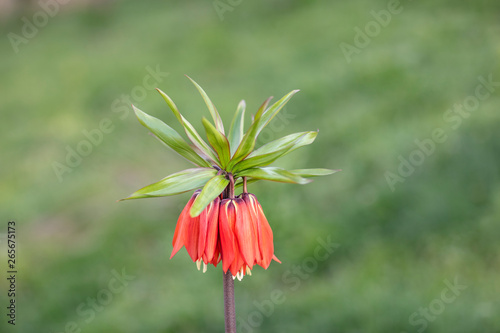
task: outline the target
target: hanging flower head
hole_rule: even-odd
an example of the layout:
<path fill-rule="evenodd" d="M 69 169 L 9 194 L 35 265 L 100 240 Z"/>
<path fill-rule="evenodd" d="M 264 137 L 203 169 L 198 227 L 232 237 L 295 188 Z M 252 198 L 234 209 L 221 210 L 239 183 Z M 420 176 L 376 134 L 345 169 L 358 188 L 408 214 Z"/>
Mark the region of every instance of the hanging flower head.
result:
<path fill-rule="evenodd" d="M 173 195 L 196 190 L 179 216 L 174 235 L 172 257 L 184 246 L 192 260 L 204 271 L 210 263 L 216 267 L 221 260 L 223 272 L 230 271 L 234 278 L 250 274 L 253 266 L 258 265 L 267 269 L 273 259 L 279 262 L 274 253 L 273 234 L 262 208 L 255 195 L 247 192 L 247 183 L 263 180 L 287 183 L 305 184 L 310 182 L 312 177 L 328 175 L 340 170 L 318 169 L 303 169 L 289 170 L 268 166 L 281 157 L 298 148 L 312 143 L 317 135 L 318 131 L 308 131 L 291 134 L 268 143 L 256 149 L 256 141 L 258 136 L 298 90 L 293 90 L 269 107 L 270 98 L 265 101 L 252 118 L 252 122 L 247 131 L 244 130 L 245 104 L 243 100 L 239 103 L 228 133 L 226 133 L 220 116 L 210 98 L 198 84 L 188 77 L 201 94 L 210 112 L 213 123 L 203 117 L 202 122 L 205 129 L 208 143 L 203 139 L 189 122 L 180 112 L 170 97 L 157 89 L 183 128 L 191 144 L 187 143 L 175 130 L 160 120 L 145 113 L 133 106 L 134 111 L 140 123 L 151 131 L 157 138 L 196 166 L 170 175 L 156 183 L 144 187 L 123 200 Z M 243 185 L 243 192 L 235 197 L 235 188 Z"/>

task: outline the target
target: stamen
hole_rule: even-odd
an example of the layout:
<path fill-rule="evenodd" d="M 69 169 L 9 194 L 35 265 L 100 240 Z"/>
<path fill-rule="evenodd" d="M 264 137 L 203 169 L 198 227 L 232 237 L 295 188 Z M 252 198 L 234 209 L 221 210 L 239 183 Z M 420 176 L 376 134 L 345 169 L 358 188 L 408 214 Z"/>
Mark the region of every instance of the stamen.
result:
<path fill-rule="evenodd" d="M 247 273 L 250 277 L 252 275 L 251 270 L 247 265 L 246 270 L 246 275 Z"/>
<path fill-rule="evenodd" d="M 200 259 L 196 261 L 196 265 L 198 270 L 202 269 L 201 268 L 201 259 Z"/>
<path fill-rule="evenodd" d="M 208 266 L 203 262 L 203 272 L 204 274 L 207 270 Z"/>
<path fill-rule="evenodd" d="M 238 280 L 241 281 L 243 277 L 243 271 L 242 270 L 238 272 L 237 275 Z"/>

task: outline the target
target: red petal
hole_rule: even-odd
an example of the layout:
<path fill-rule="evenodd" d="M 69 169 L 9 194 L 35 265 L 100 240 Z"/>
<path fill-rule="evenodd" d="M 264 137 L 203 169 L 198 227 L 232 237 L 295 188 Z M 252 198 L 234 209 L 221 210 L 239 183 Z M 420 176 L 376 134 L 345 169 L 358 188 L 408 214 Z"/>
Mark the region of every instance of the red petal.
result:
<path fill-rule="evenodd" d="M 197 261 L 199 259 L 198 252 L 198 246 L 200 227 L 200 216 L 192 218 L 188 213 L 185 219 L 185 225 L 183 235 L 184 241 L 184 245 L 188 253 L 193 261 Z"/>
<path fill-rule="evenodd" d="M 272 259 L 281 264 L 281 262 L 274 254 Z"/>
<path fill-rule="evenodd" d="M 245 263 L 242 256 L 240 255 L 242 254 L 237 251 L 235 253 L 235 257 L 230 267 L 231 274 L 234 276 L 236 276 L 239 271 L 245 266 Z"/>
<path fill-rule="evenodd" d="M 218 225 L 219 209 L 220 199 L 217 197 L 207 208 L 207 222 L 206 241 L 206 245 L 203 252 L 207 261 L 205 263 L 212 261 L 216 252 L 218 236 Z"/>
<path fill-rule="evenodd" d="M 199 216 L 200 216 L 199 223 L 199 230 L 197 248 L 197 257 L 198 259 L 202 257 L 204 253 L 206 243 L 208 226 L 208 213 L 206 207 Z"/>
<path fill-rule="evenodd" d="M 256 252 L 258 252 L 258 242 L 256 226 L 244 200 L 242 199 L 235 199 L 235 204 L 237 209 L 236 213 L 235 232 L 238 242 L 240 252 L 246 264 L 252 269 L 256 259 Z"/>
<path fill-rule="evenodd" d="M 190 209 L 194 201 L 200 192 L 201 191 L 195 191 L 195 192 L 186 205 L 181 213 L 177 222 L 176 228 L 174 234 L 172 245 L 173 245 L 173 249 L 170 259 L 181 249 L 184 244 L 184 237 L 186 221 L 186 217 L 187 217 Z"/>
<path fill-rule="evenodd" d="M 260 251 L 261 257 L 256 256 L 257 263 L 264 268 L 267 269 L 273 257 L 274 251 L 273 240 L 273 236 L 271 228 L 263 212 L 262 208 L 255 195 L 251 194 L 245 194 L 243 197 L 246 202 L 249 209 L 250 213 L 255 220 L 257 228 L 258 246 Z"/>
<path fill-rule="evenodd" d="M 182 248 L 183 244 L 183 237 L 180 236 L 184 223 L 184 218 L 186 214 L 185 214 L 187 210 L 184 207 L 184 209 L 181 213 L 177 222 L 176 228 L 174 233 L 173 242 L 172 241 L 173 248 L 170 259 Z"/>
<path fill-rule="evenodd" d="M 221 251 L 221 255 L 223 263 L 223 270 L 225 274 L 233 261 L 235 257 L 235 249 L 234 245 L 235 241 L 233 233 L 233 228 L 235 217 L 234 206 L 231 199 L 223 199 L 220 204 L 219 215 L 219 228 Z"/>
<path fill-rule="evenodd" d="M 274 254 L 273 235 L 272 230 L 262 210 L 261 206 L 257 202 L 258 206 L 258 213 L 260 232 L 259 244 L 262 256 L 262 267 L 266 269 L 269 266 Z"/>
<path fill-rule="evenodd" d="M 217 239 L 217 244 L 212 261 L 210 262 L 216 267 L 218 263 L 222 260 L 221 253 L 221 247 L 220 238 Z"/>

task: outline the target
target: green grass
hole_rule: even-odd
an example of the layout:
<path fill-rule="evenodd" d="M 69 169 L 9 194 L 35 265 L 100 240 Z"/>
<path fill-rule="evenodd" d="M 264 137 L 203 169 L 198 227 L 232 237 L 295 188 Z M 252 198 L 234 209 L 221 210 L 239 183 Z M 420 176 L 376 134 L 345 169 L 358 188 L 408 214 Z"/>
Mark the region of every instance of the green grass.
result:
<path fill-rule="evenodd" d="M 353 2 L 283 1 L 269 3 L 244 1 L 220 20 L 211 2 L 120 1 L 104 12 L 89 10 L 60 13 L 15 55 L 6 37 L 0 43 L 1 109 L 0 221 L 18 221 L 18 321 L 15 329 L 21 332 L 63 332 L 67 323 L 73 321 L 85 332 L 221 332 L 224 325 L 220 266 L 202 275 L 184 252 L 169 260 L 176 218 L 190 195 L 116 203 L 141 187 L 189 165 L 152 138 L 129 111 L 113 112 L 113 102 L 142 84 L 148 66 L 170 73 L 157 87 L 168 93 L 197 129 L 203 133 L 200 117 L 209 114 L 200 96 L 183 74 L 188 74 L 204 87 L 218 108 L 225 122 L 229 123 L 240 99 L 245 99 L 251 113 L 271 94 L 277 98 L 294 89 L 301 89 L 284 110 L 289 117 L 275 120 L 275 131 L 266 132 L 268 140 L 299 131 L 320 129 L 314 145 L 294 152 L 279 165 L 288 168 L 324 167 L 344 170 L 305 186 L 257 183 L 249 188 L 258 196 L 274 231 L 276 254 L 283 264 L 273 263 L 267 271 L 258 268 L 236 287 L 237 315 L 245 321 L 277 289 L 286 297 L 268 316 L 255 315 L 253 332 L 417 332 L 421 325 L 411 325 L 409 317 L 441 296 L 446 280 L 457 279 L 468 287 L 425 327 L 425 332 L 500 332 L 498 299 L 500 211 L 500 134 L 500 92 L 496 90 L 454 130 L 442 114 L 474 93 L 480 75 L 500 81 L 499 5 L 488 1 L 401 1 L 404 9 L 348 64 L 338 44 L 353 43 L 355 25 L 362 28 L 371 20 L 370 11 L 386 9 L 387 1 L 357 1 Z M 384 177 L 385 171 L 397 172 L 400 154 L 406 159 L 416 148 L 414 141 L 428 139 L 435 128 L 443 128 L 448 138 L 392 193 Z M 52 167 L 53 162 L 65 163 L 67 145 L 74 150 L 85 137 L 81 131 L 92 131 L 107 117 L 114 128 L 60 183 Z M 124 269 L 136 278 L 91 320 L 76 313 L 78 306 L 108 287 L 113 271 Z M 290 282 L 290 271 L 315 254 L 318 236 L 329 236 L 341 246 L 306 277 Z M 133 101 L 136 106 L 179 129 L 178 124 L 158 93 L 149 90 L 144 99 Z M 19 16 L 2 24 L 2 35 L 22 30 Z M 5 325 L 6 279 L 1 278 L 2 325 Z M 6 251 L 2 245 L 0 271 L 6 271 Z"/>

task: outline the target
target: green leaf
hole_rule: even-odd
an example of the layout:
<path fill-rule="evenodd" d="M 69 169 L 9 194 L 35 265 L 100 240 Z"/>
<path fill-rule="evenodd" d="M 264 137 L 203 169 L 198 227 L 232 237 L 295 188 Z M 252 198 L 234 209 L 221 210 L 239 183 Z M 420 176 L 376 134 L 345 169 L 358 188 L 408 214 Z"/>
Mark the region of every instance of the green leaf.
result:
<path fill-rule="evenodd" d="M 186 75 L 187 78 L 193 83 L 200 93 L 204 100 L 211 114 L 217 130 L 224 134 L 224 129 L 222 120 L 215 106 L 206 93 L 201 87 L 198 83 L 196 83 L 193 79 Z"/>
<path fill-rule="evenodd" d="M 207 119 L 203 117 L 202 122 L 205 128 L 208 139 L 210 144 L 214 149 L 218 155 L 222 168 L 224 168 L 228 163 L 230 159 L 230 150 L 229 143 L 226 137 L 215 128 Z"/>
<path fill-rule="evenodd" d="M 132 106 L 135 113 L 140 123 L 152 132 L 155 136 L 180 155 L 199 166 L 204 166 L 211 167 L 211 164 L 198 155 L 184 140 L 176 131 L 160 120 L 145 113 L 134 106 Z"/>
<path fill-rule="evenodd" d="M 230 150 L 231 156 L 234 154 L 242 139 L 244 134 L 244 119 L 246 104 L 244 100 L 241 100 L 238 106 L 230 127 L 228 138 L 230 146 Z"/>
<path fill-rule="evenodd" d="M 189 122 L 186 118 L 183 117 L 174 103 L 169 96 L 159 89 L 157 89 L 166 102 L 169 107 L 185 130 L 186 134 L 192 143 L 208 158 L 214 163 L 220 166 L 217 156 L 213 150 L 210 147 L 201 137 L 195 129 Z"/>
<path fill-rule="evenodd" d="M 300 90 L 294 90 L 287 94 L 271 106 L 262 116 L 257 132 L 257 136 L 262 130 L 278 113 L 287 103 L 291 98 L 294 94 L 295 94 Z"/>
<path fill-rule="evenodd" d="M 210 168 L 194 168 L 190 169 L 187 169 L 177 173 L 170 175 L 155 183 L 149 185 L 135 192 L 123 200 L 166 196 L 179 194 L 199 188 L 203 186 L 216 175 L 217 170 Z"/>
<path fill-rule="evenodd" d="M 217 175 L 212 178 L 206 183 L 201 192 L 195 200 L 191 208 L 190 213 L 191 217 L 195 217 L 199 215 L 207 205 L 217 197 L 226 188 L 229 183 L 229 179 L 226 179 L 224 175 Z"/>
<path fill-rule="evenodd" d="M 255 168 L 247 169 L 239 173 L 238 172 L 238 176 L 245 177 L 250 177 L 254 179 L 268 180 L 271 181 L 287 183 L 305 184 L 311 182 L 311 180 L 299 176 L 281 168 L 273 167 L 263 167 L 261 168 Z"/>
<path fill-rule="evenodd" d="M 281 150 L 293 143 L 293 148 L 296 149 L 305 145 L 311 144 L 315 139 L 318 133 L 317 131 L 307 131 L 305 132 L 300 132 L 294 133 L 267 143 L 251 153 L 248 157 L 252 157 L 261 155 Z"/>
<path fill-rule="evenodd" d="M 257 112 L 254 118 L 253 122 L 248 131 L 244 135 L 242 140 L 232 158 L 227 167 L 227 171 L 231 171 L 235 164 L 236 164 L 242 160 L 251 153 L 255 146 L 257 132 L 259 124 L 261 118 L 263 113 L 272 97 L 269 97 L 261 106 Z"/>
<path fill-rule="evenodd" d="M 155 89 L 160 93 L 160 94 L 166 102 L 169 107 L 172 111 L 182 126 L 183 124 L 183 117 L 180 113 L 177 107 L 173 101 L 168 95 L 158 88 Z"/>
<path fill-rule="evenodd" d="M 279 158 L 298 148 L 312 143 L 317 135 L 317 132 L 311 131 L 307 132 L 301 132 L 292 134 L 276 140 L 269 143 L 249 154 L 247 158 L 235 165 L 233 169 L 236 174 L 238 171 L 254 167 L 259 167 L 269 165 Z"/>
<path fill-rule="evenodd" d="M 311 177 L 324 176 L 336 173 L 342 170 L 338 169 L 334 170 L 330 169 L 317 168 L 313 169 L 300 169 L 290 170 L 290 172 L 296 175 L 303 177 L 307 177 L 307 178 Z"/>

